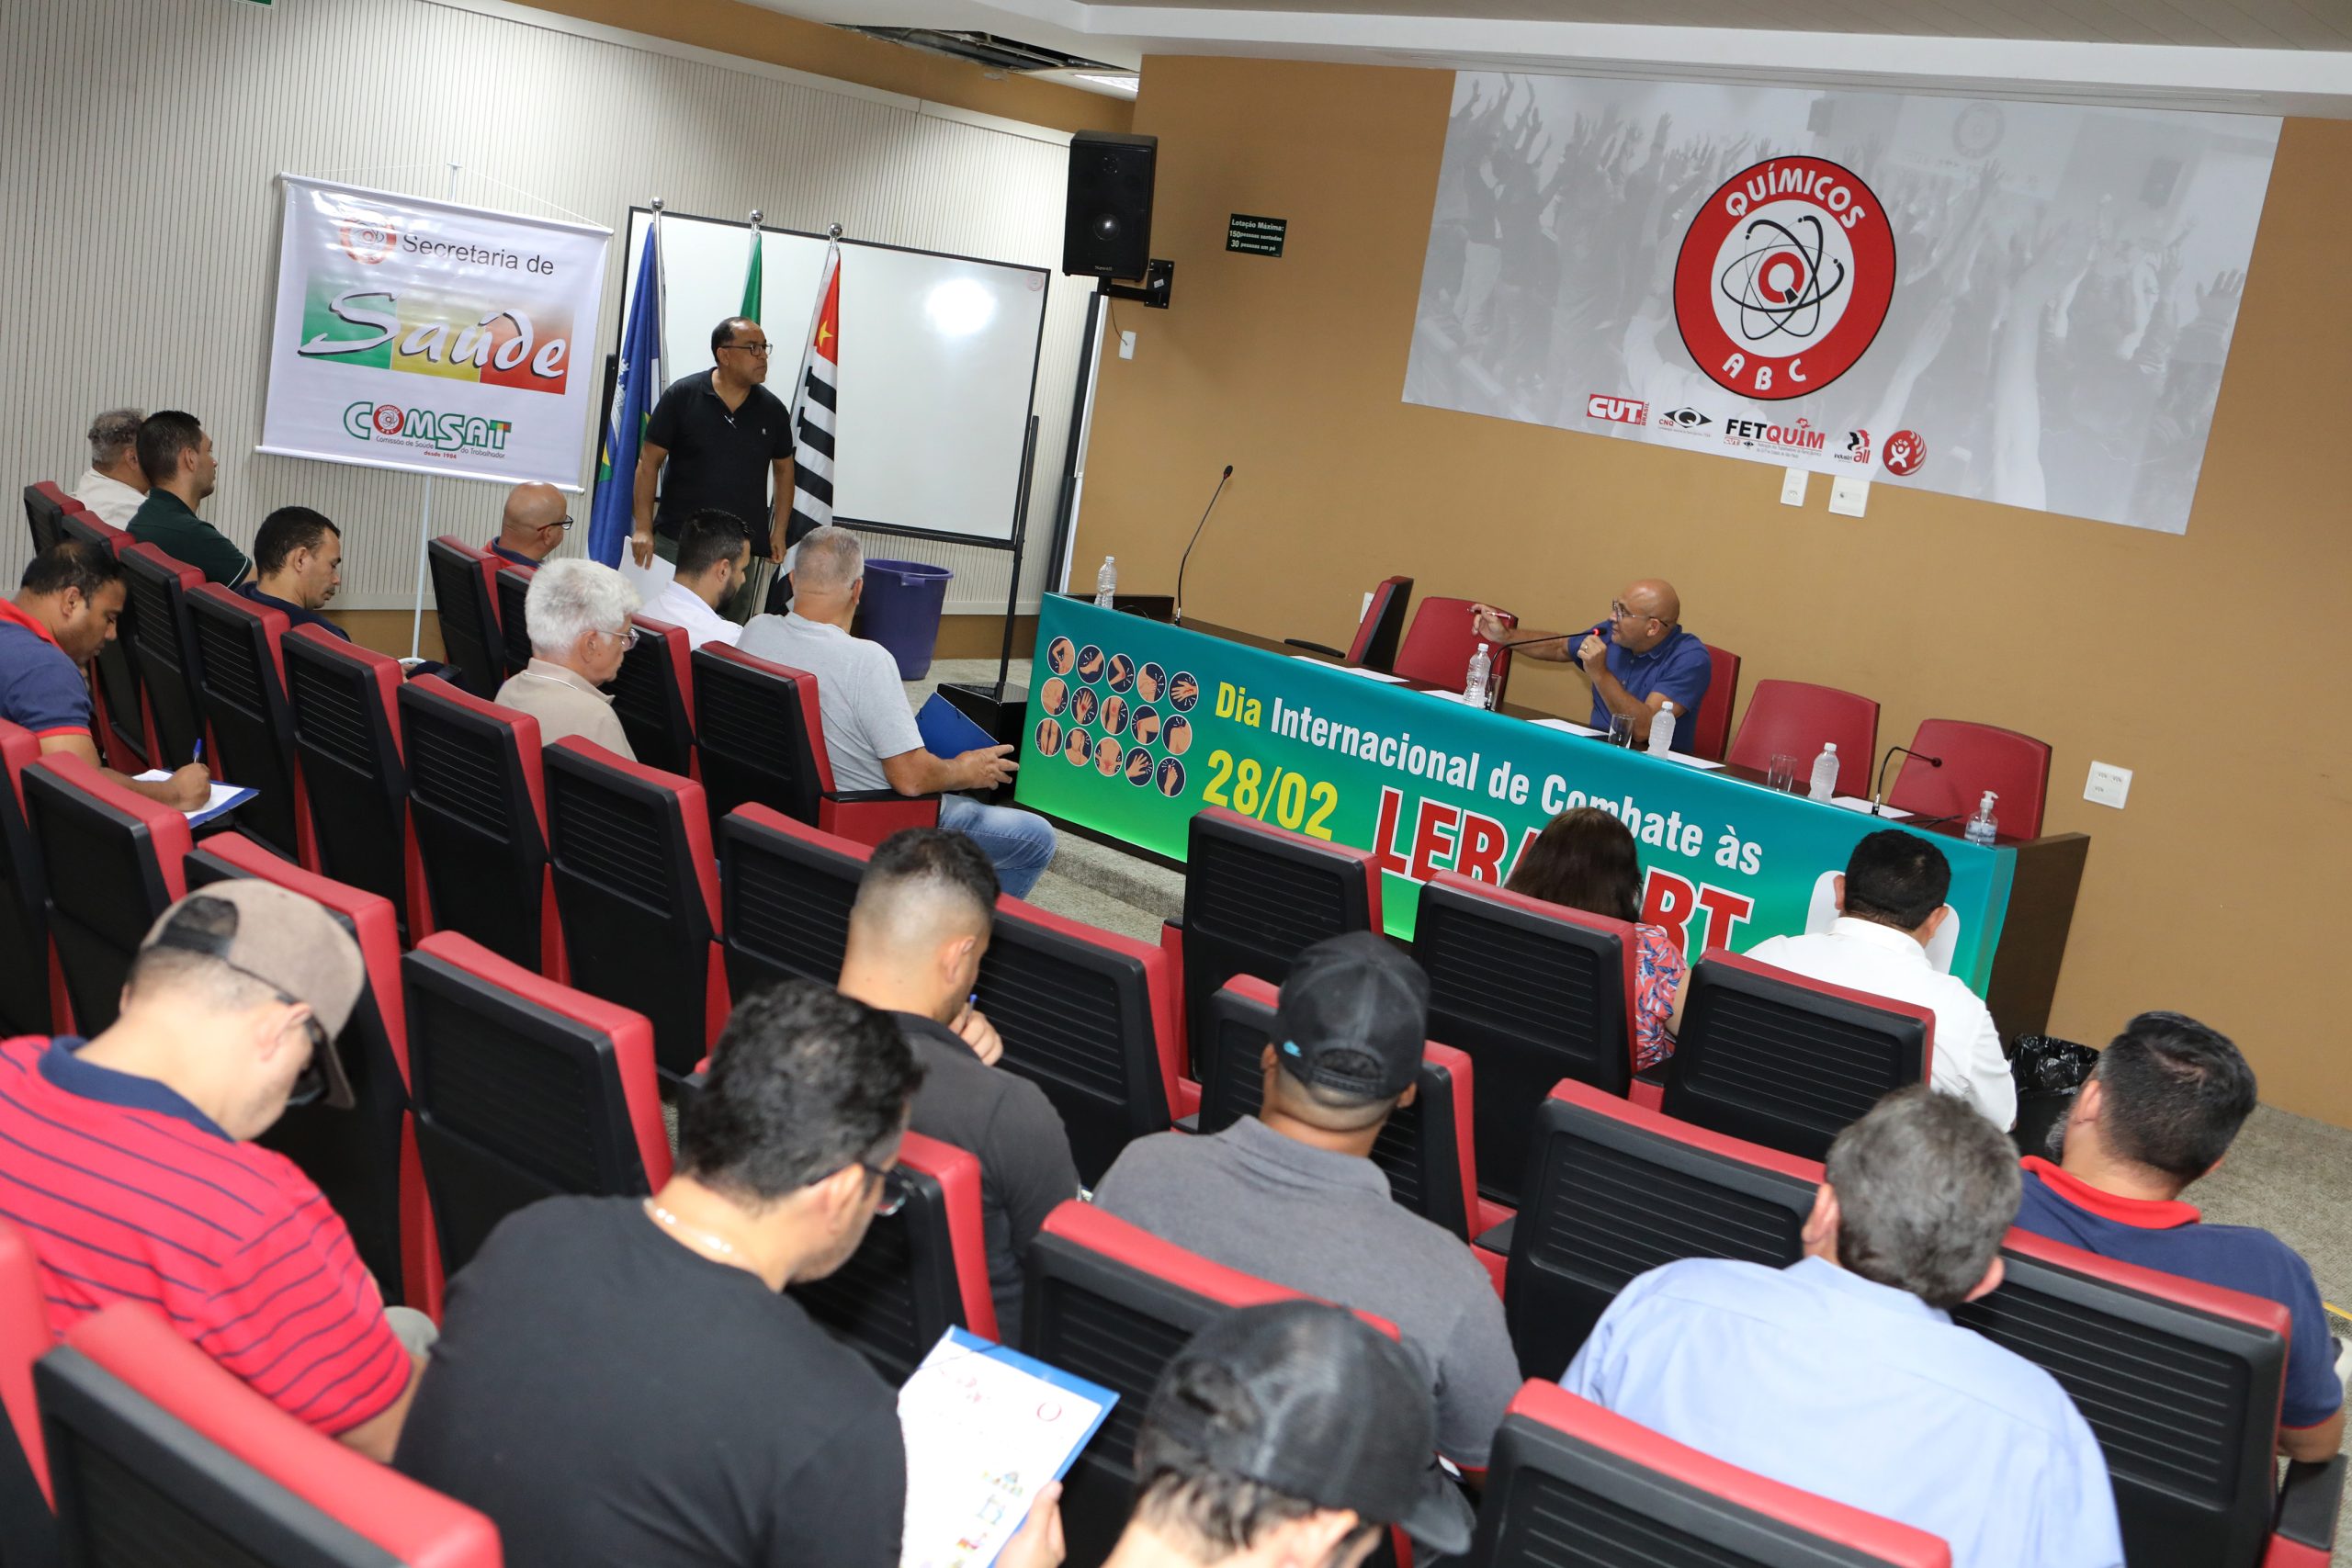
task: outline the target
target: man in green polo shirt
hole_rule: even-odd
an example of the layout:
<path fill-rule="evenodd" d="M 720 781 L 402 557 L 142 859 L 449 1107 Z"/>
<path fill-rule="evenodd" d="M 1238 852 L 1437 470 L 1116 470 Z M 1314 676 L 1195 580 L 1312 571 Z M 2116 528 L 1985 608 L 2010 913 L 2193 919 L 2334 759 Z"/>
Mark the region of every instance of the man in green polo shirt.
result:
<path fill-rule="evenodd" d="M 193 415 L 178 411 L 164 411 L 149 415 L 140 427 L 136 446 L 140 465 L 151 486 L 148 497 L 132 517 L 127 530 L 135 541 L 154 546 L 176 560 L 200 570 L 208 580 L 233 589 L 251 574 L 251 560 L 216 528 L 198 516 L 196 508 L 214 491 L 218 468 L 210 437 Z"/>

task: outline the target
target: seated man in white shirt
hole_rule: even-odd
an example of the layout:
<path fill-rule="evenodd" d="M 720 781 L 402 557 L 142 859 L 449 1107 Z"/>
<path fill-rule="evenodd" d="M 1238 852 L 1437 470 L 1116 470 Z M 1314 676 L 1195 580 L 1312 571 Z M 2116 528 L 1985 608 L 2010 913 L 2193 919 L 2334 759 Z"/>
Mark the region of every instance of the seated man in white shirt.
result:
<path fill-rule="evenodd" d="M 1938 972 L 1927 959 L 1927 944 L 1951 912 L 1944 902 L 1951 882 L 1950 865 L 1939 848 L 1924 837 L 1897 829 L 1871 833 L 1854 847 L 1845 874 L 1833 882 L 1839 916 L 1826 932 L 1770 938 L 1749 950 L 1746 956 L 1810 978 L 1928 1008 L 1935 1014 L 1931 1088 L 1967 1100 L 2004 1131 L 2014 1125 L 2017 1110 L 2016 1093 L 1998 1032 L 1984 1003 L 1957 976 Z"/>
<path fill-rule="evenodd" d="M 120 408 L 96 414 L 87 433 L 91 463 L 75 482 L 71 495 L 102 521 L 117 528 L 126 528 L 146 498 L 150 486 L 139 462 L 135 443 L 146 415 L 139 409 Z"/>
<path fill-rule="evenodd" d="M 818 681 L 822 733 L 837 786 L 845 791 L 890 789 L 903 795 L 988 788 L 1008 782 L 1018 769 L 1011 745 L 982 747 L 944 759 L 926 750 L 894 656 L 880 644 L 850 635 L 864 585 L 864 552 L 854 535 L 828 524 L 799 540 L 790 577 L 794 598 L 789 614 L 754 616 L 736 644 L 743 653 L 811 673 Z M 988 853 L 1006 894 L 1024 898 L 1053 857 L 1057 842 L 1051 824 L 1034 813 L 944 793 L 938 826 L 968 835 Z"/>
<path fill-rule="evenodd" d="M 741 588 L 751 555 L 750 528 L 740 519 L 722 509 L 704 508 L 690 514 L 677 534 L 674 576 L 645 607 L 645 616 L 681 626 L 695 649 L 711 641 L 734 646 L 744 628 L 717 613 Z"/>

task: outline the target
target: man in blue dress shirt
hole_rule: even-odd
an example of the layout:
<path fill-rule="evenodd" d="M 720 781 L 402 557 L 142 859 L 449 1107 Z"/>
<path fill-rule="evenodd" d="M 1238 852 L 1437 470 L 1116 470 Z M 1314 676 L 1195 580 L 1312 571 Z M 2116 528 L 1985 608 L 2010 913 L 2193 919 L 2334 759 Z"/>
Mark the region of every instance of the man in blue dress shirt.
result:
<path fill-rule="evenodd" d="M 1636 744 L 1646 745 L 1652 717 L 1665 702 L 1672 701 L 1676 715 L 1672 750 L 1688 752 L 1693 749 L 1694 716 L 1712 682 L 1712 658 L 1701 640 L 1679 625 L 1679 602 L 1674 587 L 1662 580 L 1644 580 L 1627 585 L 1612 602 L 1611 617 L 1585 632 L 1555 633 L 1506 625 L 1496 611 L 1482 604 L 1473 606 L 1478 636 L 1493 644 L 1511 643 L 1514 653 L 1549 661 L 1576 663 L 1592 683 L 1591 727 L 1606 731 L 1614 715 L 1632 718 Z"/>
<path fill-rule="evenodd" d="M 1716 1259 L 1679 1260 L 1637 1278 L 1612 1303 L 1561 1381 L 1566 1389 L 1726 1462 L 1943 1537 L 1955 1568 L 2116 1568 L 2123 1560 L 2111 1484 L 2096 1438 L 2060 1385 L 2044 1370 L 1950 1320 L 1948 1309 L 1992 1292 L 2003 1278 L 1998 1247 L 2020 1201 L 2018 1167 L 2006 1136 L 1963 1101 L 1916 1086 L 1890 1096 L 1836 1139 L 1804 1238 L 1805 1258 L 1784 1269 Z"/>

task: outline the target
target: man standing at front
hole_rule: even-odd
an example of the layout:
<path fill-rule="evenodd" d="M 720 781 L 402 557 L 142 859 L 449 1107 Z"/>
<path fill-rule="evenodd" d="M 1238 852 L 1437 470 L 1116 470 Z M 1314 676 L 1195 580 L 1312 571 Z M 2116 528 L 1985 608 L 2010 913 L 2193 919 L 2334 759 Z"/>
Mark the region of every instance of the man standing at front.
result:
<path fill-rule="evenodd" d="M 1513 653 L 1546 661 L 1576 663 L 1592 686 L 1591 728 L 1607 730 L 1613 716 L 1632 718 L 1635 743 L 1646 744 L 1651 718 L 1666 701 L 1675 704 L 1676 721 L 1672 750 L 1692 751 L 1696 728 L 1691 720 L 1712 682 L 1713 660 L 1701 639 L 1679 626 L 1679 598 L 1669 582 L 1645 579 L 1626 586 L 1613 601 L 1610 618 L 1586 632 L 1559 634 L 1507 626 L 1495 610 L 1482 604 L 1472 606 L 1478 636 L 1492 644 L 1511 643 Z"/>
<path fill-rule="evenodd" d="M 162 411 L 149 416 L 141 426 L 137 441 L 138 461 L 152 488 L 126 529 L 136 542 L 153 545 L 173 558 L 203 572 L 207 580 L 233 589 L 248 576 L 252 565 L 243 553 L 196 511 L 215 490 L 218 468 L 212 440 L 195 416 L 179 411 Z"/>
<path fill-rule="evenodd" d="M 787 541 L 794 446 L 786 406 L 764 388 L 773 347 L 758 322 L 749 318 L 730 317 L 715 328 L 710 341 L 716 367 L 683 378 L 667 388 L 650 416 L 639 454 L 633 499 L 632 548 L 638 566 L 648 567 L 655 556 L 675 560 L 677 536 L 686 519 L 702 509 L 716 508 L 743 520 L 757 534 L 758 519 L 769 519 L 768 558 L 781 564 Z M 731 618 L 748 619 L 748 606 Z"/>

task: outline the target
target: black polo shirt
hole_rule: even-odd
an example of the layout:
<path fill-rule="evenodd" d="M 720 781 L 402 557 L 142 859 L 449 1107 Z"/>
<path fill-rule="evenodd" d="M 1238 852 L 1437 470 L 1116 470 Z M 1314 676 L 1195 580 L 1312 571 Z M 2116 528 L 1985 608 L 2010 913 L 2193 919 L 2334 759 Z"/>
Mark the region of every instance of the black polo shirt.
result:
<path fill-rule="evenodd" d="M 696 510 L 711 506 L 735 514 L 750 527 L 755 543 L 764 538 L 771 521 L 770 485 L 773 461 L 794 456 L 787 406 L 763 386 L 752 386 L 741 407 L 730 412 L 713 387 L 715 372 L 705 371 L 681 378 L 665 390 L 650 417 L 643 438 L 668 452 L 654 522 L 657 534 L 675 537 L 684 519 Z"/>

